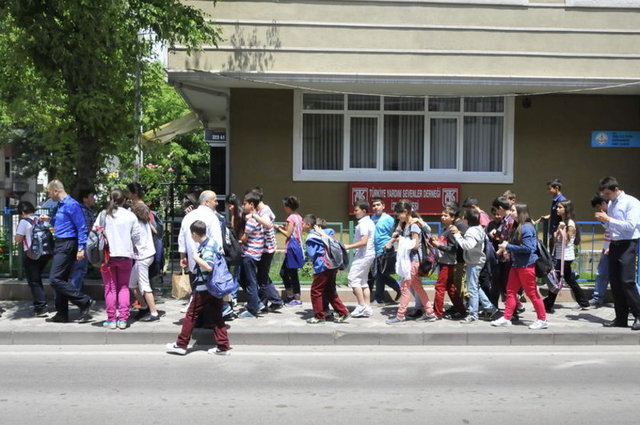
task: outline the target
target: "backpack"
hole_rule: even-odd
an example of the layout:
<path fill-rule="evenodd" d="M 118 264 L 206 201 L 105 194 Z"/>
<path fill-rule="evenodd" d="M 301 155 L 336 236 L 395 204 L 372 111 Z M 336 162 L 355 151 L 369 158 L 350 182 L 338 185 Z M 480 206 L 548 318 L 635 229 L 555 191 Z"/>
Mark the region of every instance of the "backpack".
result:
<path fill-rule="evenodd" d="M 349 260 L 348 253 L 343 243 L 332 237 L 321 234 L 321 238 L 325 249 L 325 256 L 324 260 L 326 268 L 330 270 L 338 269 L 339 270 L 345 270 L 349 264 Z"/>
<path fill-rule="evenodd" d="M 150 211 L 150 219 L 149 223 L 153 229 L 152 235 L 155 251 L 154 259 L 149 268 L 149 277 L 153 277 L 161 273 L 164 268 L 165 263 L 163 239 L 164 229 L 163 221 L 157 212 L 153 211 Z"/>
<path fill-rule="evenodd" d="M 431 235 L 431 228 L 427 225 L 421 229 L 420 244 L 422 253 L 419 264 L 418 273 L 419 276 L 426 277 L 431 275 L 437 266 L 437 253 L 436 249 L 428 244 L 429 239 Z"/>
<path fill-rule="evenodd" d="M 95 267 L 100 267 L 106 260 L 106 252 L 108 252 L 108 243 L 104 232 L 106 220 L 106 211 L 103 210 L 99 215 L 99 225 L 97 226 L 89 232 L 85 252 L 88 262 Z"/>
<path fill-rule="evenodd" d="M 546 278 L 553 269 L 554 271 L 554 261 L 548 250 L 544 244 L 538 239 L 536 253 L 538 257 L 535 263 L 535 267 L 536 277 L 541 278 Z"/>
<path fill-rule="evenodd" d="M 224 256 L 220 253 L 215 253 L 213 268 L 208 277 L 205 283 L 208 291 L 210 294 L 217 298 L 222 298 L 226 295 L 231 293 L 238 289 L 238 283 L 233 278 L 229 270 Z"/>
<path fill-rule="evenodd" d="M 32 225 L 32 233 L 30 243 L 27 252 L 27 257 L 32 260 L 38 260 L 43 256 L 52 255 L 54 242 L 53 237 L 47 223 L 34 218 L 33 220 L 24 218 Z"/>
<path fill-rule="evenodd" d="M 236 232 L 228 226 L 224 225 L 222 228 L 222 242 L 224 254 L 225 261 L 230 265 L 239 265 L 242 261 L 242 248 L 238 240 Z"/>

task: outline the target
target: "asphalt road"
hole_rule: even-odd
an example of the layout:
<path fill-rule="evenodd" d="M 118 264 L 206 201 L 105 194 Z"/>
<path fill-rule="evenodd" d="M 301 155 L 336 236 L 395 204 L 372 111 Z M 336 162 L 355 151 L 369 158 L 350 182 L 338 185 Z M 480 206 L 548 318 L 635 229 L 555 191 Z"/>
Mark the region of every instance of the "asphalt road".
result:
<path fill-rule="evenodd" d="M 183 357 L 167 354 L 158 346 L 0 346 L 0 425 L 27 424 L 145 424 L 281 424 L 421 424 L 429 425 L 452 424 L 582 424 L 638 424 L 640 392 L 640 348 L 635 346 L 615 347 L 373 347 L 237 347 L 229 357 L 212 356 L 203 351 L 194 351 Z"/>

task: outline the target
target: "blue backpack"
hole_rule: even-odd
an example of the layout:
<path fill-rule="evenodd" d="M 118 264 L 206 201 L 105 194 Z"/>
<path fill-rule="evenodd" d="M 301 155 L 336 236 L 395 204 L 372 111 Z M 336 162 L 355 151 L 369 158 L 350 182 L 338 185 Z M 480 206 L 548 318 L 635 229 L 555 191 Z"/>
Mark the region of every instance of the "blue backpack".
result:
<path fill-rule="evenodd" d="M 32 260 L 37 260 L 44 256 L 52 255 L 54 242 L 48 223 L 45 222 L 38 219 L 31 219 L 25 218 L 32 226 L 32 234 L 29 247 L 27 253 L 28 258 Z"/>
<path fill-rule="evenodd" d="M 233 292 L 238 289 L 238 285 L 230 273 L 224 257 L 221 253 L 217 252 L 214 257 L 214 263 L 212 271 L 211 271 L 205 284 L 209 293 L 217 298 L 221 298 Z"/>

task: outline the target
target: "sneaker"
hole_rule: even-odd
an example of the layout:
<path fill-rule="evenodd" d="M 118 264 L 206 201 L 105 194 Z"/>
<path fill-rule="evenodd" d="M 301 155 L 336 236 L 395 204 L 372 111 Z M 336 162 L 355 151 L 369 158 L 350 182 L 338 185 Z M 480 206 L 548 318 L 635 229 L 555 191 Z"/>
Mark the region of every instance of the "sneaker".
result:
<path fill-rule="evenodd" d="M 209 354 L 221 356 L 227 356 L 231 355 L 230 350 L 222 350 L 217 347 L 210 349 L 207 351 L 208 353 Z"/>
<path fill-rule="evenodd" d="M 363 313 L 363 317 L 371 317 L 373 313 L 373 310 L 371 306 L 368 305 L 364 307 Z"/>
<path fill-rule="evenodd" d="M 416 319 L 416 321 L 425 322 L 434 322 L 439 319 L 438 318 L 435 314 L 424 314 L 424 315 Z"/>
<path fill-rule="evenodd" d="M 269 311 L 273 312 L 282 309 L 284 305 L 283 303 L 278 303 L 276 304 L 272 303 L 269 307 Z"/>
<path fill-rule="evenodd" d="M 417 309 L 412 312 L 412 313 L 408 315 L 408 317 L 416 319 L 423 316 L 424 314 L 423 310 Z"/>
<path fill-rule="evenodd" d="M 231 305 L 227 304 L 225 308 L 224 308 L 222 312 L 222 316 L 226 316 L 231 314 L 232 312 L 233 314 L 233 307 L 232 309 Z"/>
<path fill-rule="evenodd" d="M 482 313 L 482 318 L 483 320 L 487 320 L 489 321 L 497 319 L 497 317 L 494 317 L 498 311 L 498 309 L 485 309 Z"/>
<path fill-rule="evenodd" d="M 112 329 L 116 329 L 116 322 L 114 321 L 104 321 L 103 323 L 103 327 L 105 328 Z"/>
<path fill-rule="evenodd" d="M 147 316 L 150 312 L 150 310 L 147 306 L 147 308 L 143 308 L 139 309 L 133 318 L 134 321 L 137 321 L 142 319 Z"/>
<path fill-rule="evenodd" d="M 507 327 L 512 325 L 512 324 L 511 320 L 504 318 L 506 317 L 502 317 L 498 319 L 491 322 L 491 325 L 495 327 Z"/>
<path fill-rule="evenodd" d="M 261 302 L 260 303 L 258 307 L 258 311 L 260 312 L 267 313 L 269 311 L 266 305 Z"/>
<path fill-rule="evenodd" d="M 547 329 L 548 327 L 548 322 L 545 320 L 538 320 L 540 319 L 536 320 L 530 325 L 529 324 L 529 329 L 536 330 Z"/>
<path fill-rule="evenodd" d="M 344 323 L 351 317 L 350 314 L 345 314 L 347 315 L 338 315 L 333 319 L 334 323 Z"/>
<path fill-rule="evenodd" d="M 158 314 L 154 315 L 150 313 L 140 319 L 141 322 L 149 322 L 158 321 L 160 320 L 160 316 Z"/>
<path fill-rule="evenodd" d="M 256 316 L 249 311 L 247 310 L 244 311 L 238 315 L 239 320 L 240 319 L 247 318 L 257 318 L 257 316 Z"/>
<path fill-rule="evenodd" d="M 46 308 L 42 308 L 44 309 L 34 309 L 34 317 L 40 317 L 45 318 L 43 317 L 48 317 L 48 312 Z"/>
<path fill-rule="evenodd" d="M 170 343 L 166 344 L 166 349 L 168 353 L 176 354 L 181 355 L 185 355 L 187 351 L 187 350 L 182 348 L 178 346 L 174 343 Z"/>
<path fill-rule="evenodd" d="M 55 314 L 53 317 L 44 319 L 48 322 L 57 323 L 68 323 L 69 321 L 68 317 L 59 314 Z"/>
<path fill-rule="evenodd" d="M 311 324 L 316 324 L 325 323 L 325 319 L 319 319 L 315 317 L 313 317 L 306 320 L 306 323 Z"/>
<path fill-rule="evenodd" d="M 526 310 L 526 308 L 521 304 L 516 308 L 516 312 L 519 314 L 521 314 L 525 312 Z"/>
<path fill-rule="evenodd" d="M 128 326 L 128 325 L 127 321 L 117 321 L 117 327 L 122 330 L 126 329 Z"/>
<path fill-rule="evenodd" d="M 459 323 L 464 324 L 469 324 L 476 323 L 478 320 L 479 319 L 471 315 L 467 315 L 464 319 L 460 320 Z"/>
<path fill-rule="evenodd" d="M 366 307 L 363 305 L 357 305 L 356 307 L 351 314 L 352 317 L 363 317 L 364 313 Z"/>
<path fill-rule="evenodd" d="M 404 318 L 400 318 L 396 316 L 392 318 L 386 320 L 385 323 L 389 325 L 397 324 L 405 322 L 407 320 Z"/>
<path fill-rule="evenodd" d="M 80 315 L 78 319 L 77 318 L 77 322 L 85 322 L 89 320 L 91 316 L 90 317 L 90 311 L 91 307 L 97 302 L 93 299 L 91 297 L 88 302 L 80 309 Z"/>
<path fill-rule="evenodd" d="M 296 307 L 301 306 L 303 305 L 302 301 L 297 299 L 294 299 L 292 300 L 286 304 L 287 306 Z"/>
<path fill-rule="evenodd" d="M 604 304 L 605 303 L 601 303 L 595 299 L 591 299 L 590 301 L 589 299 L 589 305 L 595 308 L 599 308 L 603 306 Z"/>
<path fill-rule="evenodd" d="M 466 315 L 466 313 L 461 313 L 457 311 L 453 311 L 451 312 L 445 312 L 444 317 L 445 319 L 452 320 L 459 320 L 463 319 Z"/>

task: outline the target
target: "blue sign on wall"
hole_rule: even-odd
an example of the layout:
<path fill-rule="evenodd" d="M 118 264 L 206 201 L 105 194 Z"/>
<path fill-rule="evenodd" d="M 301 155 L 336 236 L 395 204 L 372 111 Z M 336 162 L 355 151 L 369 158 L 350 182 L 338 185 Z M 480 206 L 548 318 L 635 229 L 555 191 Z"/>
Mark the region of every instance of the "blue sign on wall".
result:
<path fill-rule="evenodd" d="M 640 147 L 640 131 L 592 131 L 591 146 L 599 148 L 609 148 L 614 147 L 619 148 Z"/>

